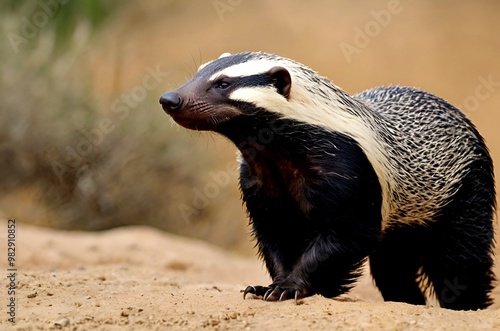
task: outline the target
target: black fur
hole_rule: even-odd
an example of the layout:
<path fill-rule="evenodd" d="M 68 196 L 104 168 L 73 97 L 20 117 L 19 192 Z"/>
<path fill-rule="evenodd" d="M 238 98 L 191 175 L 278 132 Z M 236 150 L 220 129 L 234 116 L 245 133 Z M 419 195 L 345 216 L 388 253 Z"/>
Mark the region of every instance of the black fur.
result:
<path fill-rule="evenodd" d="M 437 297 L 442 307 L 465 310 L 487 308 L 492 302 L 489 294 L 493 288 L 494 275 L 492 271 L 493 261 L 493 239 L 494 232 L 491 211 L 488 207 L 495 205 L 494 188 L 494 182 L 490 179 L 493 171 L 491 160 L 485 148 L 477 148 L 482 157 L 470 165 L 470 170 L 463 179 L 459 190 L 447 206 L 445 206 L 436 222 L 431 226 L 427 252 L 423 260 L 423 269 L 434 286 Z"/>
<path fill-rule="evenodd" d="M 260 291 L 271 289 L 266 298 L 272 300 L 294 296 L 303 297 L 317 293 L 331 298 L 347 291 L 360 274 L 359 269 L 365 259 L 374 249 L 379 239 L 381 222 L 381 191 L 376 174 L 359 146 L 350 138 L 339 133 L 331 132 L 291 120 L 280 119 L 275 115 L 266 111 L 252 109 L 252 116 L 243 116 L 230 121 L 221 129 L 221 133 L 227 136 L 240 148 L 243 158 L 240 181 L 243 198 L 248 210 L 259 250 L 274 282 Z M 241 103 L 238 108 L 252 107 Z"/>

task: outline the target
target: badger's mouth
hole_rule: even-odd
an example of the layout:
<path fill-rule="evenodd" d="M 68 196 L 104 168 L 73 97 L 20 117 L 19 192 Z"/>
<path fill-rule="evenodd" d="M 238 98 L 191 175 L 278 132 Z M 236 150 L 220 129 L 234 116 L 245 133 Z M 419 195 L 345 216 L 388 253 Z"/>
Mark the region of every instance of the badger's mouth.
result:
<path fill-rule="evenodd" d="M 218 131 L 221 126 L 235 116 L 242 114 L 239 110 L 233 107 L 222 105 L 215 106 L 209 103 L 198 100 L 186 99 L 185 101 L 180 95 L 170 92 L 163 95 L 160 100 L 162 107 L 167 114 L 171 116 L 176 123 L 188 129 L 197 130 L 205 130 Z"/>
<path fill-rule="evenodd" d="M 218 128 L 223 124 L 230 120 L 230 117 L 224 116 L 225 117 L 211 115 L 206 113 L 196 113 L 191 111 L 186 114 L 169 114 L 173 119 L 177 123 L 182 126 L 188 129 L 201 131 L 206 130 L 218 131 Z"/>

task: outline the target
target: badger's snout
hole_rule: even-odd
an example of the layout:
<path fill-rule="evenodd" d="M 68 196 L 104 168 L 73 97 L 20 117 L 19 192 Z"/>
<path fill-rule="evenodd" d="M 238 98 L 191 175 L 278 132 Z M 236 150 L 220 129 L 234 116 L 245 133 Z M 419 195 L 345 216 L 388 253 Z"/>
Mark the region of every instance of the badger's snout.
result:
<path fill-rule="evenodd" d="M 174 92 L 167 92 L 161 96 L 159 101 L 162 106 L 162 107 L 166 112 L 170 114 L 170 113 L 174 112 L 180 108 L 182 104 L 182 99 L 180 95 Z"/>

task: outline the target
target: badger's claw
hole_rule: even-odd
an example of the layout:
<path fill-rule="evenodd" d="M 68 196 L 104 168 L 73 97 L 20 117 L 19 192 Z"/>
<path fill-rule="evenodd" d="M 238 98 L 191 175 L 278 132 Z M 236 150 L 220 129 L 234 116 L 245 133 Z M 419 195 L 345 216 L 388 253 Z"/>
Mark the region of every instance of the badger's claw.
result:
<path fill-rule="evenodd" d="M 244 300 L 248 293 L 252 294 L 256 296 L 261 297 L 266 301 L 282 301 L 290 299 L 294 299 L 295 303 L 297 304 L 298 299 L 303 298 L 307 296 L 307 292 L 302 290 L 290 287 L 270 286 L 267 287 L 263 286 L 248 286 L 243 292 Z"/>
<path fill-rule="evenodd" d="M 243 292 L 243 298 L 245 299 L 248 293 L 265 298 L 267 294 L 273 288 L 261 286 L 247 286 L 247 287 Z"/>
<path fill-rule="evenodd" d="M 263 298 L 267 301 L 282 301 L 290 299 L 294 299 L 295 303 L 297 304 L 298 299 L 304 297 L 304 296 L 299 293 L 299 290 L 292 288 L 287 288 L 277 287 L 267 294 L 267 297 Z"/>

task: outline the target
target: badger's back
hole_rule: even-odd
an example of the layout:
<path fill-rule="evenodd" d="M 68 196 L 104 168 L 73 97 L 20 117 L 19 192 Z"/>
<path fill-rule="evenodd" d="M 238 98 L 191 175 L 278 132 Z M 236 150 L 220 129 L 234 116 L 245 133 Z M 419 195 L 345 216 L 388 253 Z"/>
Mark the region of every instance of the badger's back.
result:
<path fill-rule="evenodd" d="M 442 99 L 431 94 L 414 88 L 393 86 L 391 87 L 379 87 L 359 93 L 353 97 L 362 101 L 382 117 L 386 125 L 379 128 L 382 136 L 388 136 L 392 138 L 385 146 L 392 161 L 392 197 L 395 202 L 386 222 L 421 223 L 433 222 L 445 206 L 449 204 L 462 185 L 467 174 L 477 171 L 490 178 L 486 183 L 493 183 L 492 161 L 486 148 L 483 139 L 472 124 L 463 113 Z M 492 200 L 494 196 L 493 185 L 489 190 Z"/>

